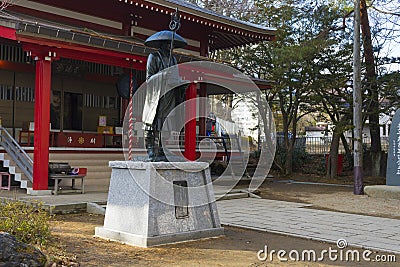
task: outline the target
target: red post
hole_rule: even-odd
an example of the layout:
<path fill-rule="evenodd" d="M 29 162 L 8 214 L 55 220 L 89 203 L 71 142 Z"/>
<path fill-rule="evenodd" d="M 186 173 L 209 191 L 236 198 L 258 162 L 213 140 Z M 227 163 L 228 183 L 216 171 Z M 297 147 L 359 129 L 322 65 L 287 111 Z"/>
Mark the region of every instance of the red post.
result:
<path fill-rule="evenodd" d="M 206 136 L 206 119 L 208 114 L 207 113 L 207 104 L 208 104 L 206 100 L 207 96 L 206 84 L 201 82 L 199 92 L 199 96 L 201 100 L 199 103 L 199 135 L 202 136 Z"/>
<path fill-rule="evenodd" d="M 51 76 L 51 61 L 49 57 L 41 57 L 36 62 L 35 98 L 34 115 L 34 152 L 33 175 L 33 190 L 48 190 L 48 170 L 49 152 L 50 110 Z"/>
<path fill-rule="evenodd" d="M 197 87 L 197 83 L 191 83 L 186 90 L 186 99 L 185 122 L 185 148 L 184 155 L 188 160 L 192 161 L 196 160 L 196 107 Z"/>

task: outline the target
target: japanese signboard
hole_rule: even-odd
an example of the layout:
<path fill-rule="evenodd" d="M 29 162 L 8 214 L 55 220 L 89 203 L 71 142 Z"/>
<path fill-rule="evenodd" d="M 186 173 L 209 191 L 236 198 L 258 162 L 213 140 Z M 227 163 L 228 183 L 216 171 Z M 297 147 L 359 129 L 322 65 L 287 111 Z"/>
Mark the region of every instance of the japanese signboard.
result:
<path fill-rule="evenodd" d="M 99 148 L 103 147 L 103 136 L 98 134 L 86 133 L 60 133 L 56 136 L 58 136 L 57 140 L 58 146 L 67 147 L 78 147 L 95 148 Z"/>

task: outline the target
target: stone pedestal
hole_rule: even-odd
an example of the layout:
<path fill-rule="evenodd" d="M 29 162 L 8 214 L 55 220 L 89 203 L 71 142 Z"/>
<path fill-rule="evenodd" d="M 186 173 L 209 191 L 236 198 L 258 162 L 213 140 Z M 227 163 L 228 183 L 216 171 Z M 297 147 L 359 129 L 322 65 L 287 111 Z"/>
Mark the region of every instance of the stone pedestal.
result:
<path fill-rule="evenodd" d="M 97 227 L 95 231 L 96 236 L 136 246 L 147 247 L 165 244 L 219 236 L 223 235 L 223 229 L 220 224 L 218 215 L 209 171 L 207 163 L 193 162 L 148 162 L 115 161 L 108 163 L 112 170 L 104 227 Z"/>

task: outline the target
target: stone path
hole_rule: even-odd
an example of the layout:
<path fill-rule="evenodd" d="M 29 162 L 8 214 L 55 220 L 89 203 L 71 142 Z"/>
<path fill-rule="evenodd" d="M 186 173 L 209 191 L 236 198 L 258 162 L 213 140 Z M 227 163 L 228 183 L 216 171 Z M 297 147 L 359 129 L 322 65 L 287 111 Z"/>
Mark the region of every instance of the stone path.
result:
<path fill-rule="evenodd" d="M 261 199 L 248 198 L 246 199 L 237 199 L 218 201 L 217 203 L 219 215 L 222 224 L 232 226 L 287 235 L 309 239 L 336 243 L 338 239 L 345 239 L 350 246 L 383 251 L 393 253 L 400 253 L 400 220 L 344 213 L 319 210 L 308 208 L 312 205 L 290 202 Z"/>
<path fill-rule="evenodd" d="M 241 198 L 239 199 L 223 200 L 217 201 L 218 209 L 221 221 L 225 225 L 236 226 L 238 227 L 263 231 L 328 242 L 335 242 L 339 239 L 345 239 L 350 246 L 372 249 L 400 254 L 400 220 L 327 211 L 311 209 L 310 205 L 299 203 L 251 198 Z M 69 206 L 72 208 L 80 203 L 86 204 L 88 202 L 105 202 L 107 199 L 107 192 L 100 193 L 74 194 L 51 196 L 27 196 L 25 192 L 19 193 L 8 191 L 0 191 L 0 198 L 16 198 L 27 201 L 34 200 L 39 200 L 49 205 L 65 209 Z M 219 188 L 215 188 L 215 193 L 218 193 Z"/>

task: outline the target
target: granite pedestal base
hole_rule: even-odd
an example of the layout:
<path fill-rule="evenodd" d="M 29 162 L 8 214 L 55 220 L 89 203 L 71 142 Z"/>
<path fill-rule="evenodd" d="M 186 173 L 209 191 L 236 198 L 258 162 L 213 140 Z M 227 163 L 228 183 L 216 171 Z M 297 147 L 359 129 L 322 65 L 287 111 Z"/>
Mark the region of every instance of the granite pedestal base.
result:
<path fill-rule="evenodd" d="M 223 229 L 220 224 L 210 174 L 207 163 L 195 162 L 144 162 L 122 161 L 113 161 L 108 164 L 112 169 L 104 226 L 95 228 L 95 235 L 99 237 L 136 246 L 147 247 L 219 236 L 223 235 Z"/>

